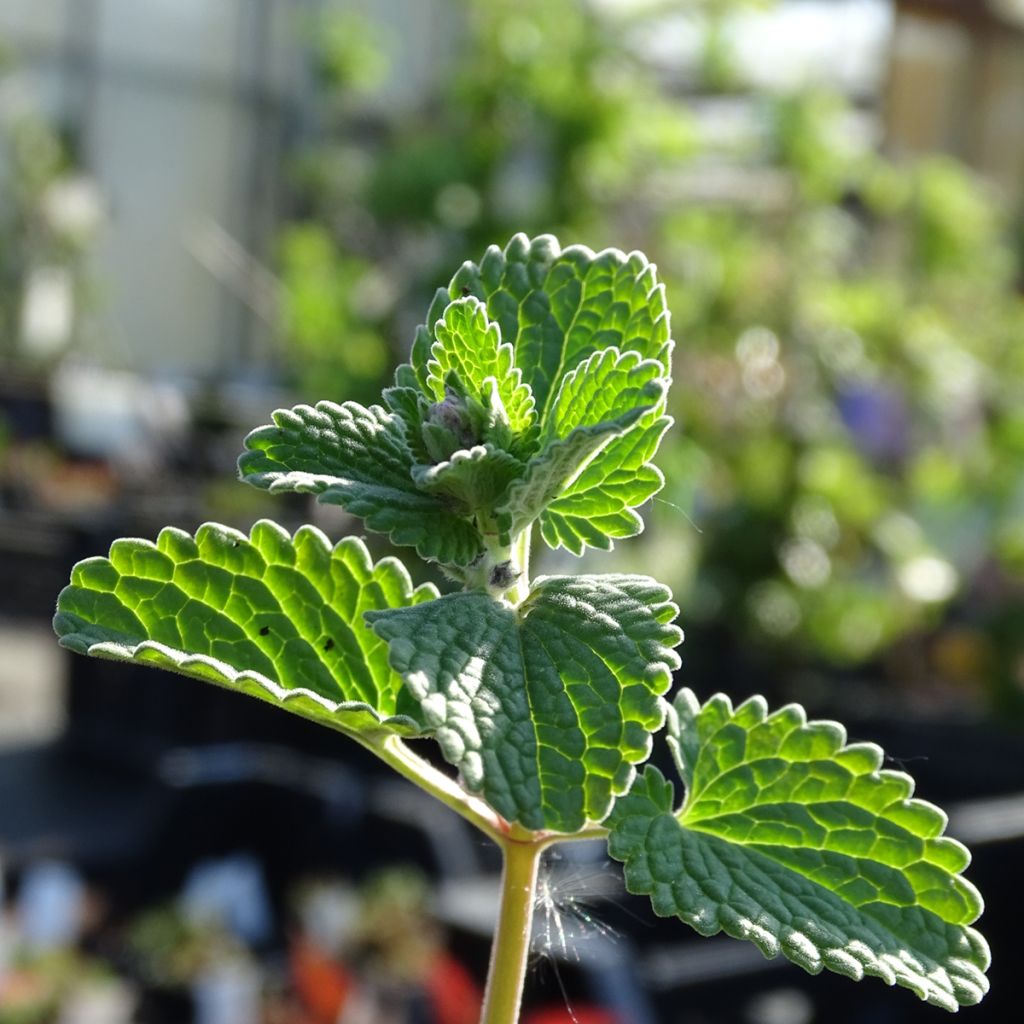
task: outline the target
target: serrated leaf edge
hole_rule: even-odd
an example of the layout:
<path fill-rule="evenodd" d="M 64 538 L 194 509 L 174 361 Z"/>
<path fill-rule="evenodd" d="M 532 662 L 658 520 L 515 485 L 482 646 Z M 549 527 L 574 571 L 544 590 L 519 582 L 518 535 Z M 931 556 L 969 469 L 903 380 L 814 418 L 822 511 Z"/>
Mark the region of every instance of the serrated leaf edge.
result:
<path fill-rule="evenodd" d="M 238 692 L 246 683 L 253 683 L 265 693 L 248 695 L 280 705 L 310 701 L 332 715 L 346 716 L 368 715 L 384 730 L 408 736 L 423 734 L 422 726 L 407 715 L 384 716 L 364 701 L 333 701 L 304 687 L 285 688 L 260 673 L 248 670 L 237 671 L 230 664 L 207 655 L 190 654 L 156 641 L 143 641 L 135 645 L 106 641 L 91 643 L 75 642 L 82 634 L 64 630 L 74 617 L 60 610 L 61 599 L 65 593 L 76 589 L 76 584 L 68 584 L 59 594 L 53 624 L 60 646 L 71 651 L 99 658 L 170 670 Z M 374 572 L 385 569 L 398 573 L 404 594 L 411 599 L 418 593 L 439 594 L 431 583 L 414 588 L 407 569 L 398 558 L 387 556 L 374 563 L 364 542 L 358 537 L 346 537 L 333 546 L 326 535 L 315 526 L 305 525 L 300 530 L 313 536 L 331 553 L 344 547 L 354 549 L 364 565 Z M 232 539 L 253 543 L 253 535 L 257 529 L 271 529 L 288 543 L 294 543 L 294 537 L 272 520 L 259 520 L 248 534 L 214 522 L 202 523 L 194 535 L 173 527 L 159 531 L 194 541 L 202 531 L 212 530 Z M 365 736 L 366 730 L 356 725 L 349 726 L 340 717 L 335 728 L 350 735 Z M 155 551 L 158 544 L 146 538 L 128 537 L 114 543 L 127 541 Z M 190 671 L 191 667 L 200 665 L 212 671 L 216 679 Z M 171 664 L 149 660 L 143 656 L 151 651 L 167 659 Z M 315 722 L 327 724 L 322 717 L 316 715 Z"/>

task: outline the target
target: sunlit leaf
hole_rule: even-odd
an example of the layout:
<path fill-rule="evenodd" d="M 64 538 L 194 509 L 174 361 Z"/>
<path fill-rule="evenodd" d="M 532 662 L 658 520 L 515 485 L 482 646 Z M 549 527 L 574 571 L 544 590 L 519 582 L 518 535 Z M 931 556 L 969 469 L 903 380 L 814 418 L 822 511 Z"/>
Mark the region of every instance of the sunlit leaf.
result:
<path fill-rule="evenodd" d="M 163 529 L 155 543 L 139 539 L 116 540 L 108 558 L 89 558 L 74 567 L 70 585 L 61 592 L 54 624 L 62 645 L 79 653 L 161 667 L 248 694 L 334 728 L 355 734 L 384 729 L 405 734 L 420 732 L 416 719 L 398 709 L 401 678 L 389 667 L 385 645 L 363 621 L 364 611 L 417 605 L 437 596 L 431 585 L 414 589 L 403 566 L 392 558 L 373 564 L 362 541 L 349 537 L 333 547 L 315 527 L 302 527 L 293 538 L 273 523 L 259 522 L 249 536 L 217 524 L 205 524 L 194 537 L 174 528 Z"/>
<path fill-rule="evenodd" d="M 643 521 L 635 510 L 660 491 L 665 482 L 662 474 L 651 462 L 665 433 L 672 424 L 672 418 L 662 415 L 659 407 L 649 413 L 628 433 L 612 439 L 601 452 L 600 458 L 592 461 L 546 506 L 539 519 L 542 537 L 551 548 L 564 547 L 574 554 L 581 555 L 586 546 L 608 550 L 614 540 L 634 536 L 643 530 Z"/>
<path fill-rule="evenodd" d="M 530 428 L 535 418 L 533 397 L 528 386 L 523 383 L 521 370 L 515 366 L 512 345 L 502 342 L 498 325 L 489 319 L 483 302 L 471 297 L 455 300 L 449 305 L 435 327 L 435 337 L 428 366 L 427 386 L 439 402 L 445 397 L 445 379 L 449 373 L 455 372 L 464 385 L 477 399 L 484 399 L 486 382 L 493 381 L 510 428 L 515 434 L 522 434 Z"/>
<path fill-rule="evenodd" d="M 658 285 L 654 268 L 642 253 L 607 249 L 597 253 L 579 244 L 562 250 L 554 236 L 544 235 L 531 240 L 519 233 L 502 250 L 492 245 L 478 265 L 467 261 L 454 276 L 448 291 L 452 297 L 471 294 L 486 302 L 490 317 L 499 323 L 503 340 L 514 345 L 516 362 L 533 392 L 542 424 L 564 374 L 595 352 L 613 346 L 660 362 L 668 376 L 671 351 L 669 321 L 663 286 Z"/>
<path fill-rule="evenodd" d="M 626 433 L 644 416 L 661 406 L 667 386 L 660 364 L 652 360 L 643 360 L 634 352 L 621 353 L 613 348 L 595 353 L 565 376 L 542 431 L 540 451 L 531 459 L 522 478 L 512 484 L 507 497 L 497 510 L 499 517 L 509 523 L 509 530 L 514 535 L 534 521 L 555 498 L 563 492 L 592 457 L 613 439 Z"/>
<path fill-rule="evenodd" d="M 970 926 L 981 913 L 982 901 L 976 890 L 960 874 L 970 859 L 965 847 L 942 835 L 947 819 L 937 807 L 912 797 L 913 781 L 901 772 L 881 770 L 882 750 L 871 744 L 847 744 L 844 729 L 834 722 L 807 722 L 802 710 L 793 704 L 769 715 L 763 698 L 755 697 L 736 708 L 721 694 L 701 706 L 686 689 L 676 699 L 669 724 L 671 741 L 687 794 L 677 810 L 672 786 L 653 766 L 647 769 L 609 816 L 611 855 L 624 862 L 629 891 L 650 896 L 656 913 L 677 916 L 705 936 L 721 932 L 754 942 L 767 957 L 782 954 L 813 974 L 825 968 L 858 980 L 866 974 L 909 988 L 921 998 L 949 1010 L 978 1002 L 987 989 L 988 947 Z"/>

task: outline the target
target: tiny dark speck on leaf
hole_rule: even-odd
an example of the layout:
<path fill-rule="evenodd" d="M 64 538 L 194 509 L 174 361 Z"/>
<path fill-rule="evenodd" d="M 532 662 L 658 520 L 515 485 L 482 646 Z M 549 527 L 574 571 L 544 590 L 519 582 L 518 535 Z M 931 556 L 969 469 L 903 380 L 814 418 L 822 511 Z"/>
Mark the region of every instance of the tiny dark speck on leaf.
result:
<path fill-rule="evenodd" d="M 333 649 L 335 645 L 333 638 L 328 637 L 324 645 L 324 650 L 329 651 Z"/>
<path fill-rule="evenodd" d="M 469 287 L 463 286 L 461 290 L 462 297 L 467 297 L 470 295 L 470 291 Z"/>
<path fill-rule="evenodd" d="M 262 636 L 267 636 L 270 632 L 270 626 L 264 626 L 260 628 L 259 633 Z"/>

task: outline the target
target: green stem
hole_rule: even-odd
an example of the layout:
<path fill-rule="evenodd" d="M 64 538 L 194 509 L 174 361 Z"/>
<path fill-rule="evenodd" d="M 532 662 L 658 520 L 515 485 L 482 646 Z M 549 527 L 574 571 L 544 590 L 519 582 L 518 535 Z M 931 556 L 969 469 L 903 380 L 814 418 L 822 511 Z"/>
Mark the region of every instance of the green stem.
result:
<path fill-rule="evenodd" d="M 501 843 L 504 859 L 499 917 L 491 952 L 491 957 L 480 1024 L 514 1024 L 518 1021 L 528 959 L 539 862 L 543 851 L 543 844 L 507 840 Z"/>
<path fill-rule="evenodd" d="M 517 538 L 514 548 L 514 562 L 520 574 L 514 587 L 509 596 L 510 600 L 517 606 L 528 596 L 530 588 L 530 559 L 532 527 L 528 526 Z"/>
<path fill-rule="evenodd" d="M 507 836 L 507 827 L 502 819 L 482 800 L 468 793 L 462 786 L 415 753 L 397 736 L 390 734 L 368 738 L 353 732 L 349 734 L 393 768 L 401 775 L 429 793 L 500 844 L 505 843 Z"/>

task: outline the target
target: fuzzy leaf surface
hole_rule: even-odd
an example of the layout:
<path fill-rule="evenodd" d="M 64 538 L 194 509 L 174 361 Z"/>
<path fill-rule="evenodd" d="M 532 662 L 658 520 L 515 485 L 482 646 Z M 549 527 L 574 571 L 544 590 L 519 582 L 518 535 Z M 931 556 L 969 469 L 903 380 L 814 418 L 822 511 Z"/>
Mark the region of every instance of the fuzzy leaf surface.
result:
<path fill-rule="evenodd" d="M 614 346 L 660 362 L 668 376 L 671 347 L 668 312 L 663 288 L 656 280 L 655 268 L 642 253 L 607 249 L 597 253 L 580 244 L 561 249 L 556 238 L 547 234 L 531 240 L 518 233 L 503 250 L 492 245 L 478 265 L 468 261 L 454 276 L 449 288 L 450 295 L 473 295 L 487 303 L 488 315 L 499 323 L 503 340 L 514 346 L 516 361 L 532 391 L 542 424 L 563 376 L 596 351 Z"/>
<path fill-rule="evenodd" d="M 238 462 L 242 480 L 271 492 L 293 491 L 315 493 L 321 502 L 339 505 L 363 519 L 368 529 L 388 535 L 394 544 L 413 546 L 423 558 L 453 565 L 467 565 L 481 551 L 478 534 L 462 508 L 444 496 L 420 491 L 412 477 L 413 458 L 406 441 L 404 421 L 395 414 L 373 405 L 368 409 L 354 403 L 319 402 L 315 407 L 303 405 L 273 413 L 273 423 L 252 431 L 245 440 L 245 450 Z"/>
<path fill-rule="evenodd" d="M 582 555 L 587 546 L 603 550 L 610 549 L 614 540 L 634 536 L 643 531 L 643 521 L 635 510 L 660 491 L 664 484 L 662 473 L 652 463 L 663 436 L 673 422 L 660 407 L 645 415 L 629 433 L 612 439 L 597 458 L 588 464 L 542 512 L 539 520 L 542 537 L 550 548 L 564 547 L 575 555 Z"/>
<path fill-rule="evenodd" d="M 451 458 L 438 464 L 419 464 L 413 467 L 412 476 L 417 485 L 424 491 L 449 494 L 472 511 L 491 507 L 507 488 L 510 482 L 522 473 L 523 465 L 511 455 L 490 445 L 479 445 L 468 449 L 455 452 Z"/>
<path fill-rule="evenodd" d="M 847 744 L 844 730 L 835 722 L 807 722 L 802 709 L 791 704 L 770 715 L 762 698 L 754 698 L 735 708 L 720 694 L 700 706 L 693 693 L 682 691 L 669 718 L 670 740 L 687 791 L 682 809 L 676 809 L 673 788 L 655 768 L 649 767 L 609 815 L 611 855 L 624 862 L 628 890 L 650 896 L 657 914 L 677 916 L 705 936 L 721 932 L 754 942 L 767 957 L 782 954 L 813 974 L 825 968 L 858 980 L 868 974 L 913 990 L 920 998 L 950 1011 L 978 1002 L 987 990 L 988 946 L 972 925 L 983 907 L 977 891 L 960 874 L 970 859 L 965 847 L 943 835 L 947 818 L 937 807 L 912 797 L 913 781 L 904 773 L 880 770 L 883 754 L 874 744 Z"/>
<path fill-rule="evenodd" d="M 509 523 L 513 536 L 534 521 L 579 473 L 582 467 L 613 439 L 627 433 L 642 417 L 661 407 L 667 386 L 661 365 L 653 360 L 643 360 L 634 352 L 621 353 L 614 347 L 593 354 L 564 377 L 543 429 L 540 450 L 530 461 L 522 478 L 511 485 L 506 501 L 497 509 L 499 518 Z"/>
<path fill-rule="evenodd" d="M 389 667 L 386 647 L 363 620 L 363 612 L 389 607 L 413 606 L 437 597 L 433 586 L 413 588 L 405 568 L 394 558 L 373 564 L 362 541 L 348 537 L 332 548 L 322 532 L 303 526 L 293 538 L 274 523 L 257 522 L 250 536 L 217 524 L 204 524 L 193 537 L 172 527 L 162 530 L 156 542 L 127 538 L 114 542 L 108 558 L 90 558 L 74 566 L 70 585 L 60 593 L 54 625 L 62 646 L 82 654 L 161 667 L 253 696 L 349 734 L 382 729 L 409 735 L 422 731 L 415 718 L 398 712 L 401 678 Z"/>
<path fill-rule="evenodd" d="M 493 381 L 511 430 L 519 435 L 526 432 L 535 420 L 534 401 L 529 387 L 523 383 L 521 370 L 515 366 L 512 345 L 502 342 L 499 325 L 488 318 L 486 306 L 474 297 L 457 299 L 448 305 L 434 329 L 436 339 L 432 345 L 427 380 L 429 389 L 439 402 L 445 398 L 445 379 L 448 373 L 454 371 L 468 390 L 479 399 L 484 398 L 487 381 Z"/>
<path fill-rule="evenodd" d="M 489 317 L 499 323 L 503 341 L 513 345 L 517 365 L 534 394 L 539 421 L 545 425 L 564 375 L 595 352 L 613 346 L 659 362 L 666 380 L 670 376 L 672 344 L 664 287 L 657 282 L 655 268 L 642 253 L 611 249 L 596 253 L 581 245 L 563 249 L 552 235 L 530 239 L 519 233 L 502 249 L 492 245 L 479 263 L 466 262 L 452 279 L 447 296 L 473 296 L 486 302 Z M 644 524 L 635 510 L 662 487 L 663 477 L 651 463 L 669 421 L 663 407 L 637 427 L 643 436 L 624 435 L 607 441 L 579 477 L 568 486 L 541 520 L 542 536 L 551 547 L 563 546 L 578 555 L 588 546 L 607 550 L 615 539 L 639 534 Z M 418 334 L 406 378 L 426 378 L 430 333 L 426 326 Z M 427 321 L 441 306 L 437 296 Z"/>
<path fill-rule="evenodd" d="M 634 775 L 633 766 L 649 755 L 652 732 L 663 724 L 665 705 L 661 698 L 679 661 L 672 649 L 681 641 L 681 632 L 671 624 L 677 612 L 667 588 L 644 576 L 542 577 L 518 609 L 479 592 L 452 594 L 428 605 L 371 613 L 369 621 L 389 646 L 391 661 L 448 761 L 459 768 L 467 789 L 480 794 L 501 815 L 530 829 L 573 833 L 588 821 L 604 819 L 615 795 L 626 791 Z"/>

